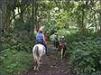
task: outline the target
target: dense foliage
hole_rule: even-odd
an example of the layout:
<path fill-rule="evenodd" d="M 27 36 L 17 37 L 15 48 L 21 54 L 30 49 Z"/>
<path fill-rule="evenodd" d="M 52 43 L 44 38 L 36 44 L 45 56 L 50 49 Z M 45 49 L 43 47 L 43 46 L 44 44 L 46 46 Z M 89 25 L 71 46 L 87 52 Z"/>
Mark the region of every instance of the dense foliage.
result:
<path fill-rule="evenodd" d="M 63 34 L 64 35 L 67 41 L 67 47 L 68 47 L 67 51 L 67 55 L 70 55 L 70 60 L 73 67 L 73 72 L 77 74 L 81 74 L 88 73 L 91 75 L 91 73 L 96 72 L 99 74 L 101 70 L 101 1 L 99 0 L 0 0 L 0 72 L 2 75 L 6 74 L 5 75 L 9 74 L 9 75 L 13 74 L 13 75 L 21 72 L 26 70 L 27 68 L 31 67 L 32 61 L 32 56 L 31 52 L 32 48 L 35 43 L 35 36 L 34 31 L 36 31 L 41 25 L 45 25 L 45 32 L 48 32 L 49 36 L 53 35 L 54 33 L 58 33 L 58 34 L 60 38 Z"/>
<path fill-rule="evenodd" d="M 72 40 L 69 40 L 69 51 L 71 55 L 70 54 L 71 57 L 70 58 L 73 68 L 74 72 L 76 72 L 76 74 L 87 73 L 89 74 L 90 72 L 90 74 L 94 72 L 99 71 L 101 70 L 101 37 L 93 36 L 94 35 L 90 36 L 85 36 L 81 35 L 83 36 L 77 35 L 75 36 L 77 37 Z"/>
<path fill-rule="evenodd" d="M 4 52 L 3 50 L 1 55 L 0 53 L 0 66 L 1 64 L 0 69 L 0 74 L 3 75 L 12 75 L 10 74 L 14 75 L 18 75 L 22 73 L 23 72 L 27 72 L 25 71 L 31 67 L 33 62 L 32 59 L 32 54 L 22 51 L 18 51 L 14 48 L 7 48 L 9 49 L 5 49 Z"/>

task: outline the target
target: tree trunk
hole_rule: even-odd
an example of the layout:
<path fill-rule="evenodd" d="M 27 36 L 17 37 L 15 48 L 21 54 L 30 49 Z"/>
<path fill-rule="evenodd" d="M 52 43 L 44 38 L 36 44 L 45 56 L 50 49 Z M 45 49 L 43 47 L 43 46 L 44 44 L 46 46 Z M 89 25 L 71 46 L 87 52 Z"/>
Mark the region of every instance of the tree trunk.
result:
<path fill-rule="evenodd" d="M 85 13 L 84 9 L 85 11 L 84 2 L 83 1 L 78 3 L 80 3 L 80 6 L 78 7 L 80 7 L 77 12 L 76 17 L 77 15 L 77 22 L 79 30 L 81 34 L 85 34 L 86 29 L 84 23 L 84 19 Z"/>
<path fill-rule="evenodd" d="M 11 10 L 8 9 L 10 8 L 7 8 L 6 12 L 5 25 L 6 30 L 5 28 L 6 32 L 8 32 L 10 31 L 10 22 Z"/>
<path fill-rule="evenodd" d="M 84 19 L 85 13 L 84 8 L 85 10 L 84 5 L 83 3 L 82 5 L 81 14 L 82 12 L 80 23 L 80 29 L 81 33 L 85 34 L 86 30 L 84 23 Z"/>
<path fill-rule="evenodd" d="M 38 26 L 37 21 L 37 16 L 38 4 L 36 0 L 32 0 L 32 21 L 33 29 L 36 28 L 37 29 L 38 27 L 37 24 Z"/>
<path fill-rule="evenodd" d="M 99 33 L 101 33 L 101 11 L 100 13 L 99 20 L 99 24 L 100 28 Z"/>
<path fill-rule="evenodd" d="M 99 24 L 100 28 L 99 32 L 101 35 L 101 0 L 100 1 L 100 8 L 99 15 L 100 13 L 99 20 Z"/>
<path fill-rule="evenodd" d="M 5 29 L 5 21 L 6 15 L 5 17 L 6 11 L 6 0 L 0 0 L 0 51 L 3 49 L 2 44 L 2 39 L 1 39 L 3 36 Z"/>
<path fill-rule="evenodd" d="M 2 49 L 2 40 L 1 42 L 2 35 L 2 31 L 3 27 L 2 24 L 3 26 L 2 21 L 2 11 L 0 6 L 0 52 Z M 1 2 L 0 1 L 0 3 L 1 3 Z"/>
<path fill-rule="evenodd" d="M 2 31 L 5 32 L 6 30 L 6 26 L 5 28 L 6 24 L 5 21 L 6 23 L 6 8 L 7 10 L 6 2 L 7 4 L 6 0 L 2 0 L 1 7 L 2 5 Z"/>
<path fill-rule="evenodd" d="M 20 11 L 20 19 L 23 23 L 24 22 L 23 18 L 23 14 L 24 10 L 23 11 L 24 6 L 23 5 L 19 7 Z"/>
<path fill-rule="evenodd" d="M 82 15 L 81 26 L 81 31 L 84 32 L 85 32 L 84 20 L 84 15 L 85 17 L 84 13 L 85 15 L 84 11 L 84 7 L 82 5 Z"/>
<path fill-rule="evenodd" d="M 22 22 L 24 22 L 23 17 L 23 10 L 24 12 L 23 7 L 22 5 L 20 8 L 20 18 Z"/>

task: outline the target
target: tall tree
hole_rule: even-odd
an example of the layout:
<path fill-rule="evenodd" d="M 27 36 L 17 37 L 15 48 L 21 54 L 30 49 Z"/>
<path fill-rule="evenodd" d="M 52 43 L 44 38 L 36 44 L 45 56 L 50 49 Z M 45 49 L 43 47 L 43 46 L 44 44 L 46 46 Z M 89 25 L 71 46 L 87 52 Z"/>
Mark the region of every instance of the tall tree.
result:
<path fill-rule="evenodd" d="M 100 29 L 99 33 L 101 34 L 101 0 L 100 0 L 100 4 L 99 15 L 100 13 L 99 19 L 99 23 Z"/>
<path fill-rule="evenodd" d="M 34 28 L 38 29 L 39 27 L 37 21 L 38 8 L 38 1 L 36 0 L 32 0 L 32 16 L 33 24 Z"/>
<path fill-rule="evenodd" d="M 5 17 L 6 11 L 6 0 L 0 0 L 0 51 L 1 51 L 3 47 L 2 46 L 2 39 L 1 39 L 4 33 L 5 29 L 5 21 L 6 15 Z"/>

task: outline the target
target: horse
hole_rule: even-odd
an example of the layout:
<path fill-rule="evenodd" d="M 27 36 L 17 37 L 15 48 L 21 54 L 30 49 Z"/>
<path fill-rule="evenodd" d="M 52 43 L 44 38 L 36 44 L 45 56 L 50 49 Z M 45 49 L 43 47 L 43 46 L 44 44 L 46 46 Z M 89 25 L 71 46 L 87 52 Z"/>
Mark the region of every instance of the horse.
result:
<path fill-rule="evenodd" d="M 43 56 L 47 53 L 46 52 L 44 45 L 40 44 L 36 44 L 33 48 L 32 53 L 33 51 L 33 56 L 35 64 L 34 69 L 34 70 L 38 70 L 39 72 L 39 68 L 42 63 L 41 61 Z"/>
<path fill-rule="evenodd" d="M 60 55 L 62 60 L 65 54 L 66 48 L 66 44 L 64 43 L 59 43 L 58 50 L 60 50 Z"/>

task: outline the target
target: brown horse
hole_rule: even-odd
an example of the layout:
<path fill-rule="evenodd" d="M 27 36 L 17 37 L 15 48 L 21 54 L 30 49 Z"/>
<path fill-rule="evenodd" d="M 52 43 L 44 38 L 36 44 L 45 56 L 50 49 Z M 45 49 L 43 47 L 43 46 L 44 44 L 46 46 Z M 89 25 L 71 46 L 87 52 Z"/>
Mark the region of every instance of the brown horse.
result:
<path fill-rule="evenodd" d="M 66 43 L 59 43 L 58 50 L 60 50 L 60 51 L 61 58 L 62 60 L 65 55 L 66 47 Z"/>

